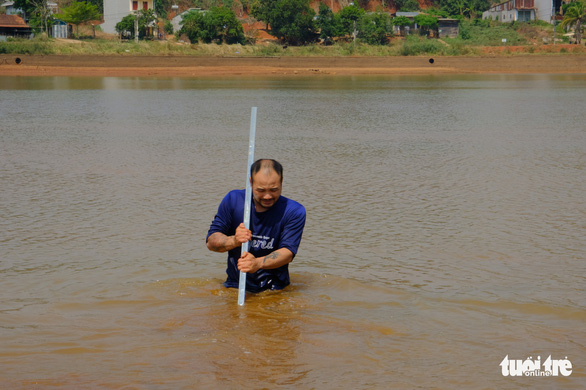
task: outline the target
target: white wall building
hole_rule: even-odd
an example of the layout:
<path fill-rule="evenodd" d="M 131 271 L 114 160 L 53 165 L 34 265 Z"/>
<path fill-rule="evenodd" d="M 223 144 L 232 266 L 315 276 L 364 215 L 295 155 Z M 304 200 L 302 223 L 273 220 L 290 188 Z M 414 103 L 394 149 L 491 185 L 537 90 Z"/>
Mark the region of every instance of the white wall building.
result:
<path fill-rule="evenodd" d="M 553 22 L 553 16 L 559 14 L 562 2 L 561 0 L 535 0 L 536 15 L 536 19 L 545 21 L 551 23 Z"/>
<path fill-rule="evenodd" d="M 154 9 L 153 0 L 104 0 L 104 22 L 101 26 L 103 31 L 107 33 L 114 34 L 116 33 L 115 26 L 125 17 L 135 11 L 146 9 Z"/>
<path fill-rule="evenodd" d="M 552 24 L 552 16 L 558 14 L 561 4 L 561 0 L 507 0 L 507 1 L 494 5 L 488 10 L 483 13 L 483 19 L 489 19 L 498 20 L 504 23 L 509 22 L 518 21 L 525 22 L 535 20 L 542 20 Z"/>

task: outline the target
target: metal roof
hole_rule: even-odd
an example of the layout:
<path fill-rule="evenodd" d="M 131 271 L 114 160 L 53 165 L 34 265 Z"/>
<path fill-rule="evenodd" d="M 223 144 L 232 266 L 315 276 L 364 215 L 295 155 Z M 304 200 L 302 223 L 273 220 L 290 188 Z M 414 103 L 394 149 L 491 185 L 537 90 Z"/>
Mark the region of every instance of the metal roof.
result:
<path fill-rule="evenodd" d="M 397 16 L 414 17 L 420 14 L 420 12 L 396 12 L 395 15 Z"/>

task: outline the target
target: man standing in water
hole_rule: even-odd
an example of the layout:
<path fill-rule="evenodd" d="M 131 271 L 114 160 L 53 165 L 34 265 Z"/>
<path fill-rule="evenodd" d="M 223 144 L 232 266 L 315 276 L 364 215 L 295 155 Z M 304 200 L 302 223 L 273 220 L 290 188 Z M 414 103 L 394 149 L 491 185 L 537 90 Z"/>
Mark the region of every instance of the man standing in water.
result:
<path fill-rule="evenodd" d="M 305 208 L 300 204 L 281 195 L 283 178 L 283 167 L 275 160 L 261 159 L 252 164 L 251 169 L 252 202 L 250 220 L 250 230 L 245 228 L 243 221 L 244 213 L 245 190 L 232 190 L 225 196 L 211 225 L 206 238 L 207 248 L 218 253 L 228 251 L 227 268 L 227 280 L 223 283 L 227 287 L 238 288 L 239 278 L 239 271 L 248 273 L 246 283 L 246 290 L 252 292 L 260 292 L 268 289 L 279 290 L 290 284 L 288 265 L 296 254 L 301 240 L 306 218 Z M 241 244 L 249 242 L 249 252 L 241 253 Z"/>

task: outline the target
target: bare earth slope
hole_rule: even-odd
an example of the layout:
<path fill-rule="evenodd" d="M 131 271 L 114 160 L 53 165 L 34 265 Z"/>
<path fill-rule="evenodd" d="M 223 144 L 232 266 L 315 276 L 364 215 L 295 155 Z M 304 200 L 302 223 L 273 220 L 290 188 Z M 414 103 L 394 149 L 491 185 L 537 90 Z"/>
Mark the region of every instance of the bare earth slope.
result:
<path fill-rule="evenodd" d="M 527 55 L 472 57 L 272 57 L 268 58 L 232 57 L 146 56 L 102 56 L 82 55 L 68 56 L 0 55 L 0 75 L 25 76 L 130 76 L 193 77 L 287 75 L 367 75 L 466 73 L 586 73 L 586 55 Z"/>

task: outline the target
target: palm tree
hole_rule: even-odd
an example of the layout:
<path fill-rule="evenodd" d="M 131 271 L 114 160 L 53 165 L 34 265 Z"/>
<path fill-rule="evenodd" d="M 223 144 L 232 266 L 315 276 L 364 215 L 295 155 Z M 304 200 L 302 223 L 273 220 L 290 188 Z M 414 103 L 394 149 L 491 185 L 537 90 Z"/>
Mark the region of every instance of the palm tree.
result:
<path fill-rule="evenodd" d="M 574 27 L 575 35 L 576 39 L 576 43 L 581 44 L 581 35 L 582 23 L 586 23 L 586 7 L 584 1 L 576 1 L 578 2 L 571 3 L 566 10 L 561 24 L 562 27 Z"/>

